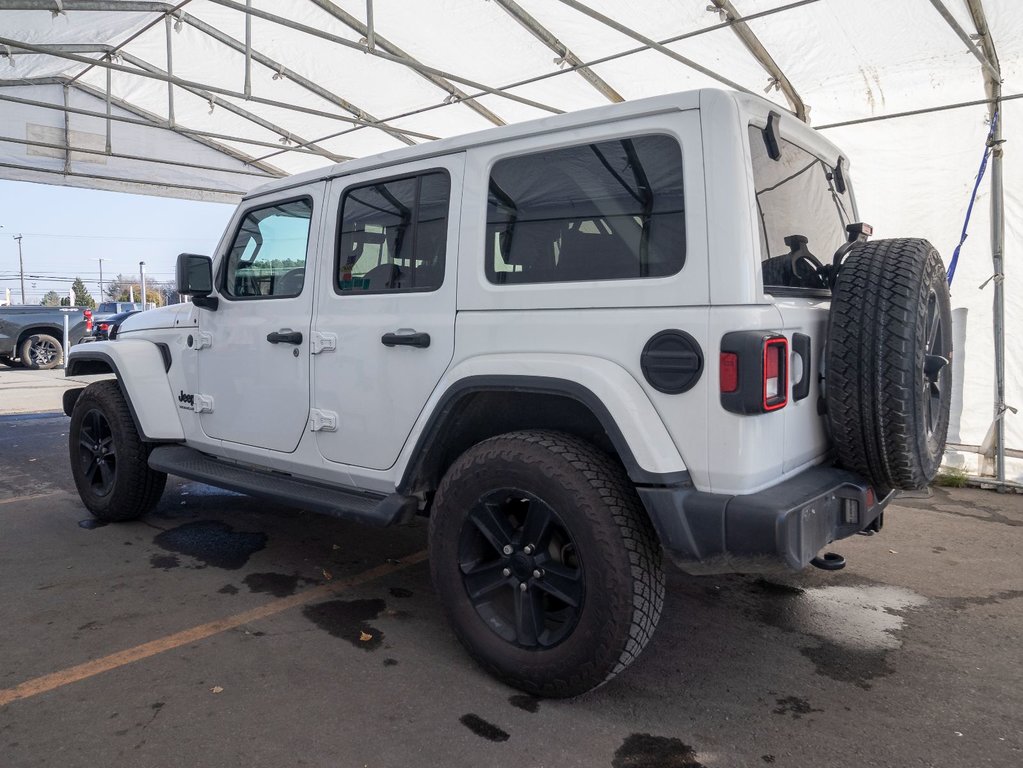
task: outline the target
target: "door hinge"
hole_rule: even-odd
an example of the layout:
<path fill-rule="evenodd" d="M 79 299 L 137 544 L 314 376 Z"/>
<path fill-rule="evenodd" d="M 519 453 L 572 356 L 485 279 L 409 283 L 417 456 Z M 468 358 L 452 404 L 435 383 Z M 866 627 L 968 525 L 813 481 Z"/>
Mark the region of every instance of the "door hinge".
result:
<path fill-rule="evenodd" d="M 208 332 L 199 331 L 194 334 L 194 339 L 193 350 L 199 350 L 211 347 L 213 342 L 212 334 Z"/>
<path fill-rule="evenodd" d="M 196 394 L 194 397 L 194 411 L 196 414 L 213 412 L 214 408 L 214 401 L 213 397 L 208 395 Z"/>
<path fill-rule="evenodd" d="M 337 431 L 338 417 L 336 412 L 314 409 L 310 409 L 309 427 L 310 431 Z"/>
<path fill-rule="evenodd" d="M 317 331 L 312 331 L 310 343 L 311 349 L 311 354 L 317 354 L 324 351 L 335 351 L 337 347 L 337 335 L 333 333 L 329 333 Z"/>

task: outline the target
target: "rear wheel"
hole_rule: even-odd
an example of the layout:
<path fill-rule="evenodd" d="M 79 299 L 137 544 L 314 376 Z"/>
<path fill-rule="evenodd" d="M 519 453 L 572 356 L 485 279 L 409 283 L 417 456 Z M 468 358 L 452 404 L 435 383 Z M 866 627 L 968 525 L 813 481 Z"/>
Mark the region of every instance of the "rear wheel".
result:
<path fill-rule="evenodd" d="M 20 350 L 20 360 L 25 367 L 34 370 L 51 369 L 61 364 L 64 356 L 60 342 L 55 338 L 46 334 L 33 334 L 22 342 Z"/>
<path fill-rule="evenodd" d="M 605 683 L 635 660 L 652 635 L 663 605 L 664 585 L 660 546 L 622 467 L 587 442 L 560 433 L 531 431 L 512 433 L 489 439 L 471 448 L 450 467 L 437 493 L 430 523 L 430 561 L 434 582 L 457 636 L 479 663 L 504 682 L 534 694 L 556 697 L 574 696 Z"/>
<path fill-rule="evenodd" d="M 140 438 L 117 381 L 94 382 L 85 389 L 75 403 L 69 433 L 69 449 L 72 474 L 82 502 L 98 519 L 110 522 L 136 519 L 153 508 L 162 494 L 166 480 L 166 474 L 152 470 L 148 465 L 149 448 Z"/>
<path fill-rule="evenodd" d="M 939 253 L 924 239 L 892 239 L 859 244 L 850 251 L 835 283 L 826 352 L 825 375 L 828 421 L 841 463 L 869 478 L 880 489 L 921 489 L 934 478 L 942 460 L 949 421 L 952 344 L 951 311 L 946 275 Z"/>

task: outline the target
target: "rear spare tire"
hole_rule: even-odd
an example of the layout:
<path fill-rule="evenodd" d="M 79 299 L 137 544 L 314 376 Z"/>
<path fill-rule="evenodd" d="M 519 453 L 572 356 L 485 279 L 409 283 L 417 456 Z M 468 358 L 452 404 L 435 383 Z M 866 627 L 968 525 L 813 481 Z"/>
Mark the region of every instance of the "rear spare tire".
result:
<path fill-rule="evenodd" d="M 891 239 L 859 244 L 850 251 L 834 285 L 825 358 L 825 389 L 828 422 L 840 463 L 870 480 L 879 490 L 923 488 L 934 478 L 942 459 L 948 429 L 951 380 L 951 311 L 946 274 L 941 258 L 929 242 L 919 239 Z"/>

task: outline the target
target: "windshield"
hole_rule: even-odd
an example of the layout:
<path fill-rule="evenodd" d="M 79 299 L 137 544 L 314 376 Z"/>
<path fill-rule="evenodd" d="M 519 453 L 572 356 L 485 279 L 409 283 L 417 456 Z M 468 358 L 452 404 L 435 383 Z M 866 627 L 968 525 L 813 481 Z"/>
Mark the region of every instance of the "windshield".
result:
<path fill-rule="evenodd" d="M 849 187 L 839 193 L 833 167 L 816 156 L 782 138 L 778 138 L 780 158 L 774 161 L 769 157 L 762 130 L 751 125 L 749 131 L 756 199 L 761 238 L 761 257 L 765 288 L 817 288 L 821 286 L 803 283 L 790 267 L 793 251 L 800 247 L 794 236 L 806 237 L 804 249 L 825 265 L 831 263 L 833 254 L 847 239 L 846 226 L 853 222 L 853 209 Z"/>

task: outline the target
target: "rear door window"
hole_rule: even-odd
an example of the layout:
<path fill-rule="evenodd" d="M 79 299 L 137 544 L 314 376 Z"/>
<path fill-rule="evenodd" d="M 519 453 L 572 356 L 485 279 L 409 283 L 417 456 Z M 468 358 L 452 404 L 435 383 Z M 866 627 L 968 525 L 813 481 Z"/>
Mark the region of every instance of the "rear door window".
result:
<path fill-rule="evenodd" d="M 432 291 L 440 287 L 444 278 L 447 225 L 450 191 L 450 181 L 447 173 L 436 171 L 420 175 L 378 182 L 348 190 L 343 196 L 335 282 L 335 290 L 342 294 L 358 294 L 399 291 Z"/>
<path fill-rule="evenodd" d="M 662 135 L 647 135 L 589 143 L 504 159 L 495 164 L 490 176 L 485 251 L 485 272 L 490 283 L 509 284 L 652 278 L 670 276 L 680 271 L 685 261 L 685 224 L 681 149 L 676 139 Z"/>

